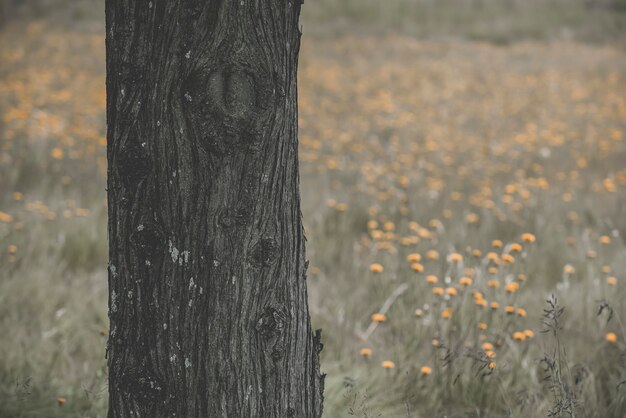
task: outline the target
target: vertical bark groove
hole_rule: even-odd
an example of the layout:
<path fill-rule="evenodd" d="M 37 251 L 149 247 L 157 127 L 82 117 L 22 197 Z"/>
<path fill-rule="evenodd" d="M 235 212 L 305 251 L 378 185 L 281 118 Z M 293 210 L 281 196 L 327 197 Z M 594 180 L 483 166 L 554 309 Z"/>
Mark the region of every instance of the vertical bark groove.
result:
<path fill-rule="evenodd" d="M 109 276 L 109 313 L 111 326 L 108 347 L 109 383 L 109 417 L 320 417 L 322 412 L 323 378 L 319 368 L 320 334 L 311 330 L 307 305 L 304 237 L 301 220 L 297 152 L 297 96 L 296 75 L 300 38 L 298 27 L 300 3 L 284 0 L 106 0 L 108 187 L 110 257 Z"/>

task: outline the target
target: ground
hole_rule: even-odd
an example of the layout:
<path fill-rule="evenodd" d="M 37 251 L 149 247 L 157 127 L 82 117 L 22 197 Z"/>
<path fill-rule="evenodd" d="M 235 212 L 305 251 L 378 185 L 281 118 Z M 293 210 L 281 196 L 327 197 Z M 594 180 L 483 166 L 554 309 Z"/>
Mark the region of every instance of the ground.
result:
<path fill-rule="evenodd" d="M 570 409 L 580 416 L 621 417 L 626 409 L 626 335 L 622 323 L 626 314 L 626 51 L 617 44 L 592 44 L 575 41 L 520 41 L 505 46 L 453 38 L 424 39 L 405 35 L 360 35 L 304 36 L 299 75 L 301 190 L 309 260 L 309 296 L 313 327 L 323 329 L 322 371 L 326 372 L 325 417 L 544 416 L 551 411 L 567 417 Z M 0 417 L 104 417 L 106 409 L 105 341 L 107 336 L 104 42 L 100 25 L 58 26 L 41 20 L 7 24 L 0 33 L 0 385 Z"/>

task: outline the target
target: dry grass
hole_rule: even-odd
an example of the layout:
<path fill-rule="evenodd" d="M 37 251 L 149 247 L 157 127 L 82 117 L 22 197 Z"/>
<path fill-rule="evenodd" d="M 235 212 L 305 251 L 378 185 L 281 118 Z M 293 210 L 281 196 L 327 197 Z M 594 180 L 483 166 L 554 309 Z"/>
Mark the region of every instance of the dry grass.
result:
<path fill-rule="evenodd" d="M 626 53 L 617 47 L 561 42 L 547 44 L 519 43 L 504 48 L 468 41 L 420 41 L 402 36 L 304 39 L 300 70 L 300 153 L 304 218 L 308 238 L 310 303 L 313 325 L 324 329 L 323 369 L 327 374 L 325 412 L 327 417 L 544 416 L 552 411 L 579 416 L 621 417 L 626 407 L 624 348 L 626 257 Z M 50 30 L 43 22 L 7 26 L 0 35 L 0 265 L 0 417 L 104 417 L 106 408 L 105 337 L 100 332 L 106 329 L 106 246 L 103 40 L 99 30 Z M 385 319 L 363 339 L 372 317 L 401 285 L 407 287 L 385 310 Z M 564 310 L 558 318 L 558 333 L 549 328 L 555 316 L 543 311 L 553 293 Z M 523 233 L 532 233 L 536 241 L 523 241 Z M 395 368 L 383 369 L 382 361 L 392 361 Z M 369 268 L 376 262 L 383 267 L 378 273 Z M 360 355 L 361 348 L 372 349 L 369 357 Z M 616 342 L 606 340 L 609 332 L 615 333 Z"/>

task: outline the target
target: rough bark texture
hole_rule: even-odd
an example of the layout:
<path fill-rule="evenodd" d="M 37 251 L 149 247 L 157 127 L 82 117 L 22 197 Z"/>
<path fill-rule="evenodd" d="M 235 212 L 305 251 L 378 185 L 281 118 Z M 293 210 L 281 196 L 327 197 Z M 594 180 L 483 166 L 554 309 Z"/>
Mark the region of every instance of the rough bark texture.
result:
<path fill-rule="evenodd" d="M 301 220 L 297 152 L 297 103 L 296 74 L 300 35 L 298 24 L 300 3 L 286 0 L 106 0 L 108 188 L 110 256 L 109 275 L 110 335 L 108 345 L 110 417 L 321 417 L 323 381 L 319 368 L 320 334 L 311 332 L 307 303 L 304 238 Z"/>

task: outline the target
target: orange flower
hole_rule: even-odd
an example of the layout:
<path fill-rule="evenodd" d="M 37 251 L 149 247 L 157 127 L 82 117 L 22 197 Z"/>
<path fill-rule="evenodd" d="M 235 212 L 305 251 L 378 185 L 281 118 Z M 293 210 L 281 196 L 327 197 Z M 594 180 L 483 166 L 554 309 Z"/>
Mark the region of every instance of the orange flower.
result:
<path fill-rule="evenodd" d="M 500 287 L 500 284 L 498 280 L 492 279 L 487 282 L 487 286 L 490 288 L 496 289 Z"/>
<path fill-rule="evenodd" d="M 568 264 L 564 266 L 564 273 L 569 274 L 573 274 L 575 273 L 575 269 L 572 265 Z"/>
<path fill-rule="evenodd" d="M 489 362 L 488 367 L 491 371 L 492 370 L 496 367 L 496 362 Z"/>
<path fill-rule="evenodd" d="M 520 244 L 516 243 L 512 243 L 510 246 L 510 251 L 515 252 L 521 252 L 522 250 L 522 246 Z"/>
<path fill-rule="evenodd" d="M 499 308 L 499 303 L 494 301 L 493 303 L 492 301 L 490 305 L 491 309 L 496 310 Z"/>
<path fill-rule="evenodd" d="M 493 240 L 491 244 L 493 248 L 502 248 L 503 246 L 503 242 L 500 240 Z"/>
<path fill-rule="evenodd" d="M 486 358 L 491 359 L 497 358 L 495 357 L 497 356 L 496 353 L 494 351 L 486 351 L 485 354 Z"/>
<path fill-rule="evenodd" d="M 386 360 L 381 363 L 381 366 L 386 369 L 391 369 L 395 368 L 395 364 L 394 362 L 389 360 Z"/>
<path fill-rule="evenodd" d="M 484 342 L 481 347 L 485 351 L 492 351 L 494 348 L 493 344 L 489 342 Z"/>
<path fill-rule="evenodd" d="M 617 278 L 615 276 L 611 276 L 607 278 L 607 283 L 612 286 L 618 285 L 617 284 Z"/>
<path fill-rule="evenodd" d="M 407 256 L 407 261 L 411 263 L 415 262 L 419 262 L 421 259 L 421 255 L 418 253 L 412 253 Z"/>
<path fill-rule="evenodd" d="M 411 268 L 415 271 L 419 272 L 423 272 L 424 270 L 424 266 L 422 264 L 418 263 L 413 263 L 412 265 L 411 263 Z"/>
<path fill-rule="evenodd" d="M 527 315 L 527 314 L 526 310 L 522 308 L 518 308 L 516 312 L 518 316 L 522 317 L 526 317 Z"/>
<path fill-rule="evenodd" d="M 457 295 L 458 293 L 457 289 L 453 287 L 449 287 L 445 289 L 446 294 L 447 294 L 451 296 Z"/>
<path fill-rule="evenodd" d="M 528 329 L 527 329 L 523 331 L 525 336 L 528 338 L 530 338 L 534 337 L 534 332 L 532 330 Z"/>
<path fill-rule="evenodd" d="M 8 223 L 12 222 L 13 218 L 12 216 L 4 212 L 0 211 L 0 222 L 3 222 Z"/>
<path fill-rule="evenodd" d="M 63 397 L 57 397 L 56 400 L 59 405 L 62 405 L 66 403 L 66 399 Z"/>
<path fill-rule="evenodd" d="M 482 330 L 486 330 L 488 328 L 488 324 L 483 322 L 479 322 L 477 325 L 478 329 Z"/>
<path fill-rule="evenodd" d="M 526 338 L 526 334 L 523 332 L 514 332 L 513 335 L 513 339 L 515 339 L 517 341 L 524 341 Z"/>
<path fill-rule="evenodd" d="M 513 293 L 517 291 L 519 288 L 519 284 L 516 282 L 510 282 L 505 286 L 505 290 L 509 293 Z"/>
<path fill-rule="evenodd" d="M 599 243 L 606 245 L 610 244 L 611 240 L 609 236 L 603 235 L 605 236 L 601 236 L 598 241 L 599 241 Z"/>
<path fill-rule="evenodd" d="M 475 304 L 479 306 L 486 307 L 488 303 L 485 299 L 479 298 L 480 299 L 475 299 Z"/>
<path fill-rule="evenodd" d="M 380 273 L 384 271 L 384 267 L 381 264 L 375 263 L 370 266 L 370 271 L 374 273 Z"/>
<path fill-rule="evenodd" d="M 368 358 L 372 355 L 372 349 L 370 348 L 361 348 L 359 352 L 361 356 Z"/>
<path fill-rule="evenodd" d="M 52 158 L 58 160 L 62 159 L 64 155 L 64 151 L 60 148 L 58 147 L 56 147 L 51 150 L 51 154 L 50 154 Z"/>
<path fill-rule="evenodd" d="M 535 242 L 536 238 L 532 233 L 525 233 L 521 235 L 521 238 L 524 243 L 525 242 L 530 243 Z"/>
<path fill-rule="evenodd" d="M 387 319 L 386 315 L 382 313 L 374 313 L 376 314 L 372 314 L 371 319 L 372 321 L 381 323 L 386 321 Z"/>
<path fill-rule="evenodd" d="M 514 263 L 515 259 L 512 255 L 508 254 L 503 254 L 502 257 L 502 259 L 505 263 L 510 264 Z"/>
<path fill-rule="evenodd" d="M 422 366 L 420 369 L 421 374 L 426 376 L 431 374 L 432 372 L 432 368 L 428 366 Z"/>
<path fill-rule="evenodd" d="M 435 260 L 439 259 L 439 253 L 435 250 L 428 250 L 426 254 L 426 258 L 430 260 Z"/>
<path fill-rule="evenodd" d="M 452 316 L 452 309 L 450 308 L 445 308 L 441 315 L 443 319 L 450 319 Z"/>
<path fill-rule="evenodd" d="M 459 284 L 462 286 L 468 286 L 472 285 L 472 279 L 468 277 L 463 277 L 459 279 Z"/>
<path fill-rule="evenodd" d="M 515 308 L 513 306 L 507 305 L 504 309 L 505 313 L 509 314 L 513 314 L 515 312 Z"/>
<path fill-rule="evenodd" d="M 426 281 L 429 283 L 433 284 L 438 282 L 438 280 L 437 276 L 433 275 L 429 275 L 427 276 L 426 277 Z"/>
<path fill-rule="evenodd" d="M 488 254 L 487 252 L 486 258 L 490 261 L 498 263 L 499 257 L 497 253 L 493 252 L 489 252 Z"/>
<path fill-rule="evenodd" d="M 610 343 L 616 343 L 617 341 L 617 336 L 615 333 L 611 332 L 610 332 L 606 334 L 606 341 Z"/>
<path fill-rule="evenodd" d="M 449 261 L 454 262 L 459 262 L 463 260 L 463 256 L 459 253 L 451 253 L 449 257 Z"/>
<path fill-rule="evenodd" d="M 433 294 L 437 295 L 439 296 L 444 294 L 444 289 L 441 287 L 434 287 L 432 290 Z"/>

